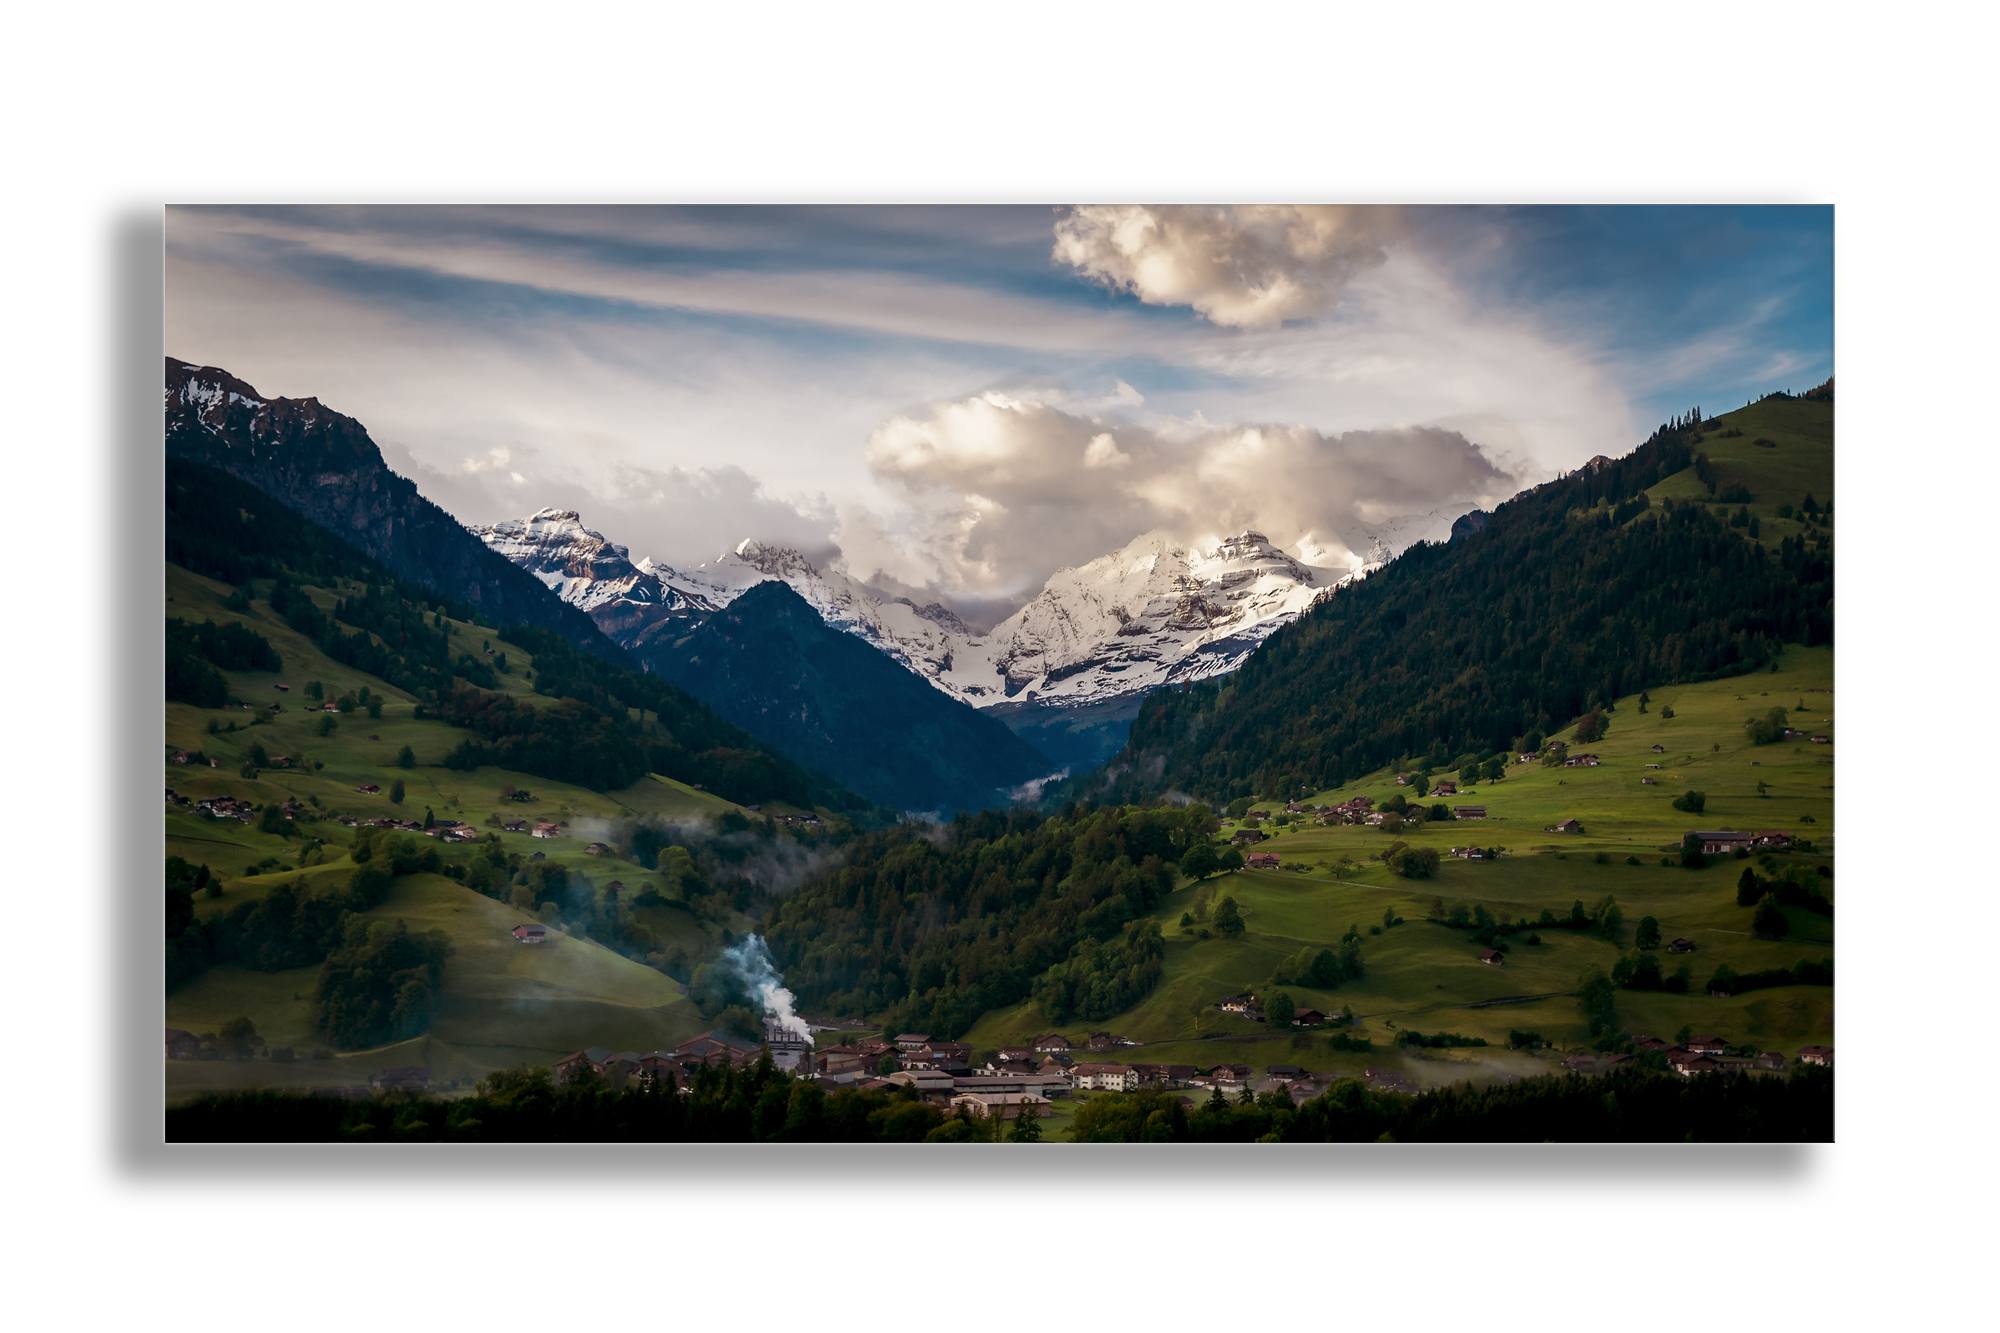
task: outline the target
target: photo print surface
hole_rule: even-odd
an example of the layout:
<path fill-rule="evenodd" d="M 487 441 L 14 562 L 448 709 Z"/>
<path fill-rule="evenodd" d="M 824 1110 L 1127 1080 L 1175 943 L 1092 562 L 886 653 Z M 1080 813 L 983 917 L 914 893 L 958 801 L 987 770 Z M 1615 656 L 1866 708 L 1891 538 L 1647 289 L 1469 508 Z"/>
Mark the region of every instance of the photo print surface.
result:
<path fill-rule="evenodd" d="M 1820 207 L 1186 205 L 820 206 L 242 206 L 167 209 L 164 356 L 165 1135 L 171 1140 L 1004 1142 L 1821 1141 L 1832 1139 L 1834 808 L 1832 209 Z"/>

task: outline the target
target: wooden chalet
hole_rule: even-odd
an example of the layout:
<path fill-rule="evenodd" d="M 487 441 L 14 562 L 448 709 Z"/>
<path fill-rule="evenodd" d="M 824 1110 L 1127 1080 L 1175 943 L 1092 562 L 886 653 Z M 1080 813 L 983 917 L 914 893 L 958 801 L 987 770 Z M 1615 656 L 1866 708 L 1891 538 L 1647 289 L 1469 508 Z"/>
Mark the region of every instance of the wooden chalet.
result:
<path fill-rule="evenodd" d="M 192 1033 L 180 1029 L 166 1028 L 164 1032 L 164 1055 L 166 1059 L 186 1060 L 199 1058 L 202 1048 L 201 1040 Z"/>
<path fill-rule="evenodd" d="M 370 1086 L 380 1090 L 388 1090 L 422 1092 L 427 1088 L 430 1080 L 430 1069 L 425 1066 L 401 1066 L 384 1068 L 370 1078 Z"/>

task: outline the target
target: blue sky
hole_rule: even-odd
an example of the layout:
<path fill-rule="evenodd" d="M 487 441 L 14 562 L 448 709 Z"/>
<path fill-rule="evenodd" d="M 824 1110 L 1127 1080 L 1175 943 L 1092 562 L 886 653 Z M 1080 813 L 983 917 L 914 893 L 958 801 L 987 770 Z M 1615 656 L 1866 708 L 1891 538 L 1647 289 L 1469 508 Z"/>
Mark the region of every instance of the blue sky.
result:
<path fill-rule="evenodd" d="M 695 564 L 746 537 L 788 542 L 892 588 L 929 591 L 974 610 L 1028 596 L 1054 568 L 1098 556 L 1151 529 L 1196 541 L 1245 525 L 1337 564 L 1385 518 L 1491 502 L 1597 453 L 1624 453 L 1666 416 L 1694 405 L 1723 411 L 1771 388 L 1803 388 L 1832 374 L 1832 211 L 1826 207 L 1004 208 L 179 208 L 168 210 L 167 352 L 232 371 L 270 395 L 313 396 L 364 421 L 394 465 L 460 518 L 475 523 L 561 504 L 639 555 Z"/>

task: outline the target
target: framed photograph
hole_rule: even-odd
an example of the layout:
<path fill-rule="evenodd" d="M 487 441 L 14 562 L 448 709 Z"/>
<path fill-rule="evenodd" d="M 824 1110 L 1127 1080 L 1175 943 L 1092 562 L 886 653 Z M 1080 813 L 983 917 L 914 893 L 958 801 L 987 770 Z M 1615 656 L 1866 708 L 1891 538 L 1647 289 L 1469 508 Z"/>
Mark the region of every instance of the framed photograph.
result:
<path fill-rule="evenodd" d="M 958 1144 L 1831 1141 L 1833 1133 L 1835 827 L 1833 209 L 1823 206 L 1031 205 L 1027 206 L 170 206 L 164 222 L 164 1135 L 170 1142 L 753 1142 Z"/>

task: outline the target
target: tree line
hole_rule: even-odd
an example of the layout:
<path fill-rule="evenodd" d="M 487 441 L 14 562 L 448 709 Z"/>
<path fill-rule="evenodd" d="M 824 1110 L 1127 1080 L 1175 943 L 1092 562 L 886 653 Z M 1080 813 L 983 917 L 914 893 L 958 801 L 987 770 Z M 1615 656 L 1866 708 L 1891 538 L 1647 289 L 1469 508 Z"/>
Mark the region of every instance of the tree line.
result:
<path fill-rule="evenodd" d="M 1039 1138 L 1037 1121 L 989 1123 L 948 1116 L 913 1093 L 833 1089 L 771 1069 L 768 1056 L 748 1068 L 702 1068 L 681 1092 L 673 1078 L 641 1078 L 614 1092 L 587 1074 L 557 1088 L 546 1068 L 511 1069 L 488 1076 L 473 1095 L 449 1101 L 393 1092 L 357 1102 L 269 1091 L 210 1095 L 166 1109 L 165 1137 L 172 1142 L 972 1142 Z M 1684 1078 L 1652 1068 L 1622 1067 L 1602 1076 L 1536 1075 L 1489 1088 L 1458 1084 L 1412 1096 L 1384 1092 L 1349 1077 L 1297 1106 L 1282 1088 L 1230 1100 L 1217 1089 L 1196 1106 L 1172 1091 L 1099 1095 L 1080 1104 L 1071 1120 L 1070 1140 L 1083 1143 L 1388 1142 L 1830 1142 L 1833 1135 L 1833 1071 L 1802 1065 L 1785 1076 Z"/>

